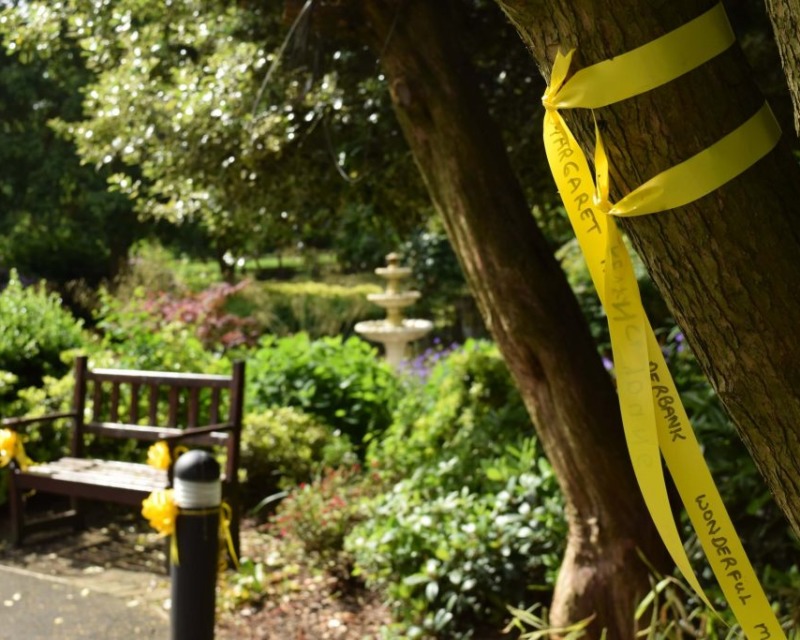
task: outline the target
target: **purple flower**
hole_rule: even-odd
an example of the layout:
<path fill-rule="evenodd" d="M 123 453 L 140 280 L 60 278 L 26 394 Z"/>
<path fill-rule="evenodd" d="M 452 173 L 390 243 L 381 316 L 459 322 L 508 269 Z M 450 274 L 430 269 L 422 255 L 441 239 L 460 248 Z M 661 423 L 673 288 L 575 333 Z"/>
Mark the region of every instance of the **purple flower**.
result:
<path fill-rule="evenodd" d="M 605 369 L 609 372 L 613 370 L 614 366 L 614 364 L 612 360 L 605 356 L 602 357 L 602 362 Z"/>

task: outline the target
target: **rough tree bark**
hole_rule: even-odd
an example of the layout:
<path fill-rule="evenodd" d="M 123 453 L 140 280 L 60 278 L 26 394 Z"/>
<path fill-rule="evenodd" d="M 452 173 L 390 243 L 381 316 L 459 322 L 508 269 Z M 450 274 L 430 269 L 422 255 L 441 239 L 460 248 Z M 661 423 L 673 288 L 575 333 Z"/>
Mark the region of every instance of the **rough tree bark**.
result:
<path fill-rule="evenodd" d="M 794 120 L 796 132 L 800 135 L 800 0 L 766 0 L 767 8 L 772 22 L 779 51 L 794 109 Z"/>
<path fill-rule="evenodd" d="M 491 120 L 467 58 L 459 46 L 447 2 L 424 0 L 359 0 L 364 14 L 358 18 L 362 34 L 380 55 L 399 122 L 456 251 L 485 320 L 517 383 L 568 503 L 569 539 L 551 610 L 551 623 L 561 625 L 595 615 L 592 638 L 606 627 L 609 639 L 626 640 L 634 637 L 633 612 L 636 604 L 649 589 L 648 570 L 638 555 L 639 551 L 661 570 L 671 566 L 645 508 L 627 457 L 615 391 L 600 361 L 586 323 L 565 278 L 537 226 L 512 171 L 498 130 Z"/>
<path fill-rule="evenodd" d="M 795 336 L 800 322 L 800 302 L 796 290 L 800 268 L 800 172 L 786 140 L 795 139 L 789 132 L 775 150 L 733 181 L 695 203 L 677 210 L 623 221 L 624 226 L 727 409 L 775 497 L 796 533 L 800 534 L 800 344 Z M 705 148 L 749 118 L 763 104 L 738 45 L 674 82 L 644 95 L 597 111 L 613 168 L 613 200 L 660 172 Z M 668 2 L 618 0 L 613 3 L 597 3 L 592 0 L 497 0 L 522 35 L 546 78 L 557 49 L 577 49 L 572 71 L 633 49 L 689 21 L 715 4 L 711 1 L 675 0 Z M 585 149 L 593 149 L 593 131 L 589 113 L 564 113 Z"/>

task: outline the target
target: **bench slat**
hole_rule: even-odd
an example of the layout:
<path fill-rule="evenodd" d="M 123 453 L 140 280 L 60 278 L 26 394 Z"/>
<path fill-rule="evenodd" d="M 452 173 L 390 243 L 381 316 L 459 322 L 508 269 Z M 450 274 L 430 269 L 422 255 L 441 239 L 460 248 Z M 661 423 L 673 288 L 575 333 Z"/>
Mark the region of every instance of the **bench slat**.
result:
<path fill-rule="evenodd" d="M 106 437 L 121 438 L 126 438 L 152 442 L 171 436 L 186 434 L 190 429 L 173 428 L 109 422 L 92 422 L 86 424 L 84 428 L 85 432 Z M 224 445 L 230 436 L 223 431 L 214 431 L 210 433 L 199 434 L 195 436 L 188 435 L 183 439 L 187 442 L 209 445 Z M 213 426 L 220 429 L 231 426 L 228 422 Z"/>
<path fill-rule="evenodd" d="M 159 390 L 157 384 L 149 384 L 149 396 L 148 400 L 149 404 L 149 423 L 154 426 L 158 421 L 158 392 Z"/>
<path fill-rule="evenodd" d="M 93 415 L 96 420 L 99 420 L 102 415 L 102 403 L 103 405 L 102 387 L 99 382 L 94 382 L 93 395 L 92 409 Z"/>
<path fill-rule="evenodd" d="M 110 413 L 109 417 L 111 422 L 117 422 L 119 419 L 120 382 L 115 382 L 112 386 L 110 401 Z"/>
<path fill-rule="evenodd" d="M 168 406 L 168 426 L 173 427 L 177 426 L 178 418 L 179 388 L 174 386 L 169 389 Z"/>
<path fill-rule="evenodd" d="M 54 462 L 31 466 L 24 472 L 23 476 L 39 476 L 65 482 L 74 482 L 127 489 L 128 488 L 150 491 L 168 486 L 168 480 L 167 473 L 144 464 L 116 461 L 66 457 Z"/>
<path fill-rule="evenodd" d="M 196 427 L 198 423 L 199 407 L 199 394 L 200 390 L 197 388 L 191 388 L 189 391 L 189 400 L 187 412 L 187 423 L 188 427 Z"/>
<path fill-rule="evenodd" d="M 212 391 L 211 406 L 209 416 L 209 422 L 213 424 L 219 421 L 220 394 L 220 390 L 215 387 Z"/>
<path fill-rule="evenodd" d="M 136 370 L 93 369 L 87 372 L 87 379 L 127 383 L 136 383 L 145 385 L 213 388 L 225 389 L 231 387 L 231 376 L 219 375 L 140 371 Z"/>
<path fill-rule="evenodd" d="M 137 424 L 139 420 L 139 395 L 140 385 L 136 383 L 131 385 L 131 398 L 129 420 L 131 424 Z"/>

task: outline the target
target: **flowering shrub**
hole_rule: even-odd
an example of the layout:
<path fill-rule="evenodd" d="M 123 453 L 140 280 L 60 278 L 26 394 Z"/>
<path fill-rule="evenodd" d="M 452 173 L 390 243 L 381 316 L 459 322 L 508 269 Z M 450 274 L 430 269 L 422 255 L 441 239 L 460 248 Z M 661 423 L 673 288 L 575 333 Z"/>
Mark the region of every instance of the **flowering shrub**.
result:
<path fill-rule="evenodd" d="M 108 333 L 124 339 L 124 333 L 134 325 L 150 331 L 162 331 L 169 327 L 189 329 L 206 349 L 229 349 L 240 345 L 253 346 L 257 339 L 259 331 L 253 320 L 235 315 L 226 311 L 226 302 L 248 284 L 245 280 L 237 285 L 219 283 L 197 293 L 187 293 L 179 296 L 171 292 L 145 293 L 142 288 L 135 289 L 130 299 L 125 304 L 104 294 L 101 327 Z"/>
<path fill-rule="evenodd" d="M 439 361 L 445 358 L 460 346 L 456 343 L 452 343 L 447 346 L 443 345 L 439 337 L 433 339 L 431 346 L 426 349 L 420 354 L 412 359 L 401 363 L 401 371 L 423 382 L 427 380 L 430 375 L 433 368 Z"/>
<path fill-rule="evenodd" d="M 340 577 L 347 577 L 350 573 L 350 557 L 344 551 L 344 539 L 358 521 L 362 519 L 363 500 L 374 490 L 369 481 L 363 481 L 359 463 L 337 469 L 329 469 L 311 483 L 303 483 L 289 493 L 288 497 L 280 503 L 270 523 L 270 529 L 274 534 L 299 541 L 307 553 L 313 555 L 332 573 Z"/>
<path fill-rule="evenodd" d="M 534 432 L 530 419 L 502 358 L 494 345 L 485 341 L 468 341 L 464 346 L 439 359 L 424 382 L 411 390 L 400 400 L 391 425 L 384 435 L 370 444 L 369 459 L 378 462 L 380 468 L 395 479 L 408 477 L 421 466 L 436 466 L 442 460 L 454 460 L 455 468 L 448 478 L 453 481 L 444 490 L 458 490 L 463 486 L 481 492 L 487 480 L 481 467 L 490 460 L 504 456 L 508 446 L 517 446 Z"/>
<path fill-rule="evenodd" d="M 165 322 L 177 322 L 196 327 L 196 335 L 207 348 L 220 345 L 225 349 L 241 345 L 253 346 L 258 336 L 258 328 L 253 320 L 229 313 L 226 309 L 226 301 L 248 285 L 247 280 L 235 285 L 224 283 L 215 284 L 198 293 L 189 294 L 181 298 L 176 298 L 166 293 L 150 296 L 144 301 L 143 309 L 155 315 L 160 314 Z"/>

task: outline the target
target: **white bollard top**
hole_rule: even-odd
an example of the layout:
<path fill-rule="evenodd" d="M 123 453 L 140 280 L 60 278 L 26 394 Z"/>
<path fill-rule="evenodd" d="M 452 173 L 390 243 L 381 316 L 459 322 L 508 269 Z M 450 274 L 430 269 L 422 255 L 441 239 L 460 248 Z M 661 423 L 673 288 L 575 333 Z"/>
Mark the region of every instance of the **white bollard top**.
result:
<path fill-rule="evenodd" d="M 182 480 L 176 477 L 174 480 L 174 497 L 176 505 L 180 508 L 185 509 L 198 509 L 220 507 L 222 496 L 221 482 L 218 480 L 210 482 L 201 482 Z"/>

